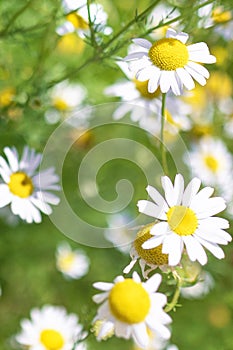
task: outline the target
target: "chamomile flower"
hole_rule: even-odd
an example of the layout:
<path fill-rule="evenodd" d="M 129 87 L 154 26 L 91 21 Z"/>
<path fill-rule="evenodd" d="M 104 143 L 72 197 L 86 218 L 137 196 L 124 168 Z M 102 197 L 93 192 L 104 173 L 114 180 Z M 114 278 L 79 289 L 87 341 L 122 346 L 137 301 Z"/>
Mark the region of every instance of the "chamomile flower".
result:
<path fill-rule="evenodd" d="M 221 187 L 221 183 L 224 183 L 226 178 L 228 174 L 232 174 L 233 163 L 231 154 L 228 151 L 224 143 L 219 139 L 215 139 L 210 137 L 206 137 L 201 139 L 198 143 L 193 146 L 193 150 L 184 156 L 189 162 L 190 168 L 194 175 L 200 178 L 204 184 L 217 185 Z"/>
<path fill-rule="evenodd" d="M 33 308 L 30 314 L 31 320 L 25 319 L 21 321 L 21 332 L 16 336 L 16 340 L 20 345 L 29 350 L 86 350 L 86 345 L 82 342 L 74 348 L 74 344 L 78 339 L 82 340 L 85 335 L 82 331 L 82 325 L 78 323 L 78 317 L 74 314 L 67 314 L 65 308 L 56 306 L 46 305 L 41 309 Z"/>
<path fill-rule="evenodd" d="M 137 345 L 141 347 L 146 347 L 149 342 L 149 338 L 147 329 L 157 332 L 162 338 L 167 339 L 170 337 L 170 332 L 165 325 L 171 322 L 171 318 L 164 312 L 163 308 L 167 302 L 166 295 L 156 292 L 161 282 L 161 275 L 157 274 L 154 275 L 144 283 L 142 283 L 137 273 L 135 271 L 132 278 L 126 278 L 119 276 L 111 283 L 97 282 L 93 286 L 103 292 L 96 295 L 92 299 L 97 303 L 103 303 L 99 308 L 95 320 L 104 320 L 100 331 L 97 340 L 100 340 L 114 325 L 114 332 L 117 337 L 121 337 L 126 339 L 133 338 Z"/>
<path fill-rule="evenodd" d="M 212 55 L 210 55 L 208 47 L 204 42 L 198 43 L 191 45 L 185 45 L 189 36 L 185 32 L 177 33 L 172 29 L 167 29 L 166 38 L 161 39 L 152 44 L 152 43 L 145 39 L 139 38 L 133 40 L 133 42 L 141 47 L 141 51 L 130 54 L 124 58 L 127 61 L 137 61 L 130 68 L 135 71 L 137 79 L 141 81 L 148 80 L 148 90 L 151 94 L 156 91 L 159 86 L 162 93 L 166 93 L 171 89 L 175 95 L 181 95 L 183 90 L 183 84 L 188 90 L 192 90 L 195 86 L 193 78 L 201 85 L 205 85 L 209 74 L 208 70 L 198 63 L 212 63 L 216 62 L 216 58 Z"/>
<path fill-rule="evenodd" d="M 180 289 L 181 294 L 184 298 L 191 299 L 198 299 L 203 297 L 208 294 L 211 289 L 212 289 L 214 285 L 214 281 L 212 276 L 211 275 L 211 274 L 206 271 L 202 271 L 199 277 L 199 280 L 194 285 L 185 287 L 181 287 L 181 291 Z"/>
<path fill-rule="evenodd" d="M 50 99 L 51 107 L 46 111 L 45 116 L 46 121 L 51 124 L 58 122 L 61 116 L 66 116 L 76 108 L 78 108 L 82 103 L 86 96 L 86 91 L 85 87 L 79 84 L 70 83 L 67 81 L 63 81 L 53 87 L 50 91 Z"/>
<path fill-rule="evenodd" d="M 163 176 L 161 180 L 165 195 L 165 200 L 162 196 L 154 187 L 148 185 L 147 191 L 154 202 L 146 200 L 140 200 L 138 203 L 139 212 L 160 220 L 160 222 L 155 224 L 151 229 L 150 233 L 153 237 L 147 240 L 142 246 L 145 249 L 152 249 L 162 244 L 162 254 L 168 254 L 168 264 L 174 266 L 179 263 L 185 246 L 188 255 L 191 261 L 198 261 L 203 265 L 207 263 L 207 256 L 203 246 L 219 259 L 224 258 L 224 252 L 217 244 L 228 244 L 232 238 L 224 229 L 228 228 L 229 224 L 227 220 L 213 216 L 225 209 L 226 205 L 224 199 L 220 197 L 214 197 L 210 198 L 214 191 L 212 187 L 206 187 L 199 191 L 202 182 L 197 178 L 193 178 L 185 189 L 184 186 L 184 180 L 182 174 L 177 174 L 173 185 L 171 181 L 167 176 Z"/>
<path fill-rule="evenodd" d="M 84 251 L 76 249 L 77 250 L 72 250 L 69 244 L 67 243 L 63 243 L 58 246 L 56 253 L 56 265 L 58 270 L 66 277 L 72 279 L 79 279 L 85 275 L 87 274 L 89 267 L 89 260 Z"/>
<path fill-rule="evenodd" d="M 152 237 L 150 233 L 150 229 L 154 226 L 154 223 L 145 226 L 138 232 L 136 237 L 133 243 L 130 251 L 131 261 L 129 265 L 124 268 L 123 272 L 128 274 L 138 260 L 141 268 L 143 277 L 148 279 L 148 274 L 154 270 L 158 267 L 165 272 L 168 270 L 168 255 L 162 253 L 162 245 L 151 249 L 146 250 L 142 248 L 143 243 Z"/>
<path fill-rule="evenodd" d="M 66 21 L 56 29 L 57 34 L 62 35 L 73 32 L 77 32 L 80 37 L 84 38 L 90 35 L 88 8 L 86 4 L 80 4 L 77 12 L 71 12 L 66 15 Z M 108 16 L 101 4 L 95 4 L 93 3 L 89 5 L 90 14 L 90 18 L 92 22 L 92 25 L 95 31 L 103 33 L 105 35 L 110 35 L 112 32 L 112 28 L 107 25 Z"/>
<path fill-rule="evenodd" d="M 0 174 L 4 183 L 0 184 L 0 209 L 10 204 L 12 213 L 19 216 L 20 218 L 28 223 L 34 222 L 39 223 L 41 222 L 41 212 L 49 216 L 52 212 L 51 204 L 56 205 L 59 203 L 59 198 L 50 192 L 50 190 L 59 190 L 60 186 L 56 183 L 59 181 L 59 177 L 54 173 L 54 168 L 49 168 L 38 173 L 37 170 L 41 161 L 42 155 L 25 146 L 20 160 L 17 150 L 14 148 L 5 147 L 4 151 L 7 161 L 0 155 Z"/>

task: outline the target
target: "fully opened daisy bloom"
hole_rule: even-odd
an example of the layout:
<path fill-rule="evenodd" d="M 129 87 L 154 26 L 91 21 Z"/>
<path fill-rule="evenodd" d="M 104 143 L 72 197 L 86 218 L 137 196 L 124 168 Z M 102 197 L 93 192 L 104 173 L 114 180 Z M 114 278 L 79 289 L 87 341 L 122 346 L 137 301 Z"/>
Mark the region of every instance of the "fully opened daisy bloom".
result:
<path fill-rule="evenodd" d="M 152 237 L 150 233 L 150 229 L 154 226 L 154 223 L 151 223 L 142 228 L 138 233 L 134 241 L 130 252 L 131 260 L 130 264 L 122 271 L 125 273 L 129 273 L 137 261 L 138 259 L 142 272 L 144 278 L 148 278 L 148 274 L 154 270 L 158 267 L 165 272 L 168 270 L 168 258 L 167 254 L 162 254 L 162 245 L 151 249 L 146 250 L 142 248 L 143 243 Z M 149 269 L 146 268 L 149 267 Z"/>
<path fill-rule="evenodd" d="M 204 137 L 206 138 L 201 139 L 198 144 L 194 145 L 193 150 L 184 157 L 189 161 L 191 171 L 197 176 L 201 179 L 204 184 L 216 185 L 220 185 L 225 182 L 226 177 L 232 174 L 233 163 L 231 154 L 228 151 L 224 143 L 220 139 L 216 139 L 208 137 Z"/>
<path fill-rule="evenodd" d="M 30 315 L 32 320 L 25 319 L 21 321 L 21 332 L 16 337 L 17 342 L 26 349 L 31 350 L 85 350 L 87 346 L 83 342 L 79 344 L 74 348 L 73 347 L 75 342 L 79 339 L 83 339 L 85 335 L 82 331 L 82 325 L 78 323 L 78 317 L 74 314 L 67 314 L 65 308 L 56 306 L 46 305 L 41 309 L 32 309 Z"/>
<path fill-rule="evenodd" d="M 58 270 L 61 271 L 64 276 L 73 279 L 79 279 L 85 275 L 87 274 L 89 267 L 89 260 L 84 251 L 80 250 L 72 250 L 69 244 L 67 243 L 63 243 L 58 246 L 56 253 L 56 265 Z"/>
<path fill-rule="evenodd" d="M 161 180 L 165 194 L 165 198 L 152 186 L 147 186 L 147 191 L 153 201 L 141 200 L 137 203 L 140 212 L 160 220 L 160 222 L 155 224 L 151 229 L 150 233 L 153 237 L 147 240 L 142 246 L 145 249 L 149 249 L 154 248 L 162 244 L 162 253 L 168 254 L 168 264 L 174 266 L 179 263 L 185 246 L 188 255 L 191 261 L 198 261 L 203 265 L 207 263 L 207 256 L 203 246 L 219 259 L 224 258 L 224 252 L 217 244 L 228 244 L 232 238 L 224 229 L 228 228 L 229 224 L 227 220 L 213 216 L 225 209 L 226 205 L 224 199 L 220 197 L 211 197 L 214 191 L 212 187 L 206 187 L 200 190 L 201 182 L 198 178 L 193 178 L 185 189 L 184 186 L 184 180 L 182 174 L 177 174 L 173 185 L 171 181 L 167 176 L 163 176 Z"/>
<path fill-rule="evenodd" d="M 136 78 L 141 81 L 148 80 L 148 92 L 153 93 L 159 86 L 163 94 L 167 92 L 171 89 L 175 95 L 181 95 L 183 89 L 183 85 L 189 90 L 193 89 L 195 86 L 193 78 L 201 85 L 205 85 L 209 74 L 208 70 L 198 63 L 216 63 L 216 58 L 212 55 L 210 55 L 208 47 L 204 42 L 198 43 L 191 45 L 186 45 L 189 35 L 183 32 L 179 33 L 172 29 L 167 29 L 166 38 L 161 39 L 152 44 L 152 43 L 145 39 L 139 38 L 133 40 L 133 42 L 141 47 L 141 51 L 130 54 L 124 58 L 127 61 L 136 61 L 136 63 L 130 67 L 136 72 Z"/>
<path fill-rule="evenodd" d="M 139 347 L 145 348 L 149 343 L 148 329 L 157 332 L 158 335 L 165 339 L 170 338 L 170 332 L 165 325 L 171 322 L 170 316 L 165 313 L 163 308 L 167 302 L 166 295 L 156 292 L 161 282 L 161 275 L 157 274 L 154 275 L 144 283 L 142 283 L 137 273 L 135 271 L 132 278 L 126 278 L 119 276 L 111 283 L 97 282 L 93 286 L 103 292 L 96 295 L 92 299 L 97 303 L 103 303 L 99 308 L 95 320 L 104 320 L 97 339 L 100 340 L 114 325 L 114 332 L 117 337 L 121 337 L 127 339 L 132 338 Z"/>
<path fill-rule="evenodd" d="M 54 168 L 49 168 L 38 173 L 37 170 L 41 161 L 42 155 L 25 146 L 20 160 L 17 150 L 14 148 L 5 147 L 4 151 L 7 161 L 0 155 L 0 174 L 4 182 L 5 183 L 0 184 L 0 209 L 11 203 L 11 210 L 14 215 L 17 215 L 28 223 L 36 222 L 37 223 L 41 222 L 41 212 L 49 216 L 52 212 L 51 204 L 56 205 L 60 202 L 59 198 L 49 191 L 52 190 L 60 190 L 60 186 L 56 183 L 59 181 L 59 177 L 54 173 Z"/>

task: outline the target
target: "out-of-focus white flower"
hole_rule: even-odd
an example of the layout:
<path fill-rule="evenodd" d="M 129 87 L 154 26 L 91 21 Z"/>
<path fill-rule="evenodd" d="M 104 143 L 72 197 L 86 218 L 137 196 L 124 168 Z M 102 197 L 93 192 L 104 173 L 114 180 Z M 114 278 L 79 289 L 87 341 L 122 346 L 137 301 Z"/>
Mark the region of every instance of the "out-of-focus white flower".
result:
<path fill-rule="evenodd" d="M 212 289 L 214 285 L 214 281 L 212 276 L 211 275 L 211 274 L 206 271 L 202 271 L 197 282 L 197 283 L 192 286 L 184 287 L 181 288 L 181 294 L 184 298 L 191 299 L 198 299 L 203 297 L 208 294 L 211 289 Z"/>
<path fill-rule="evenodd" d="M 30 149 L 26 146 L 20 159 L 17 151 L 15 147 L 5 147 L 4 151 L 7 161 L 0 155 L 0 174 L 5 184 L 0 184 L 0 208 L 4 207 L 9 204 L 11 205 L 11 210 L 14 215 L 17 215 L 28 223 L 34 222 L 39 223 L 41 222 L 41 212 L 49 216 L 52 212 L 51 204 L 56 205 L 60 202 L 59 198 L 49 191 L 54 190 L 60 190 L 60 186 L 58 185 L 59 177 L 54 172 L 54 168 L 49 168 L 38 173 L 37 170 L 40 164 L 42 156 L 41 154 L 37 154 L 34 149 Z"/>
<path fill-rule="evenodd" d="M 89 260 L 84 251 L 80 250 L 81 249 L 72 250 L 69 244 L 67 243 L 63 243 L 58 246 L 56 253 L 56 265 L 58 270 L 66 277 L 72 279 L 79 279 L 85 275 L 87 274 L 89 267 Z"/>
<path fill-rule="evenodd" d="M 50 124 L 56 123 L 61 119 L 61 115 L 66 117 L 72 112 L 76 109 L 80 108 L 87 94 L 85 87 L 79 84 L 69 83 L 68 81 L 64 81 L 51 88 L 49 93 L 50 97 L 50 103 L 52 108 L 50 108 L 46 111 L 45 116 L 46 121 Z"/>
<path fill-rule="evenodd" d="M 31 320 L 25 319 L 21 321 L 21 332 L 16 337 L 16 341 L 22 346 L 27 349 L 32 350 L 86 350 L 86 345 L 83 341 L 74 348 L 74 344 L 78 339 L 82 340 L 85 336 L 82 330 L 82 325 L 78 323 L 78 317 L 74 314 L 67 314 L 65 308 L 56 306 L 46 305 L 39 309 L 32 309 L 30 314 L 31 316 Z"/>
<path fill-rule="evenodd" d="M 77 32 L 80 37 L 84 38 L 90 35 L 89 22 L 88 8 L 86 3 L 79 7 L 78 12 L 73 12 L 66 15 L 66 21 L 56 29 L 57 34 L 62 35 L 73 32 Z M 90 13 L 90 17 L 94 30 L 101 33 L 105 35 L 110 35 L 112 32 L 112 28 L 107 25 L 108 14 L 104 10 L 103 5 L 91 3 L 89 7 Z"/>

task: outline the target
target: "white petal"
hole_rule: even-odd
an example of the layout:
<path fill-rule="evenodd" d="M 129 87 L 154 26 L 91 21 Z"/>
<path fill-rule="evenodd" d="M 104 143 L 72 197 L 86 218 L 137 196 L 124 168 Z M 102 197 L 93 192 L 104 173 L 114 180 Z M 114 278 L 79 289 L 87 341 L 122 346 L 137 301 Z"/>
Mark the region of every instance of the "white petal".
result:
<path fill-rule="evenodd" d="M 32 196 L 31 195 L 30 200 L 42 213 L 43 213 L 47 215 L 50 215 L 52 213 L 52 209 L 50 205 L 39 199 Z"/>
<path fill-rule="evenodd" d="M 154 331 L 155 331 L 156 334 L 162 338 L 166 340 L 170 338 L 171 334 L 170 330 L 168 328 L 161 324 L 158 323 L 156 324 L 152 327 L 150 323 L 150 328 Z"/>
<path fill-rule="evenodd" d="M 225 256 L 224 252 L 223 251 L 217 244 L 211 243 L 199 237 L 198 238 L 199 242 L 207 249 L 216 257 L 219 259 L 223 259 Z"/>
<path fill-rule="evenodd" d="M 190 54 L 192 52 L 198 52 L 201 56 L 201 53 L 208 54 L 209 54 L 209 49 L 206 43 L 202 42 L 193 44 L 187 46 L 187 48 Z"/>
<path fill-rule="evenodd" d="M 206 55 L 201 53 L 201 54 L 198 52 L 190 52 L 189 55 L 189 60 L 192 61 L 202 63 L 211 64 L 216 62 L 216 57 L 212 55 Z"/>
<path fill-rule="evenodd" d="M 145 52 L 135 52 L 130 54 L 125 57 L 124 56 L 124 61 L 127 61 L 139 59 L 144 58 L 142 57 L 147 56 L 147 53 Z"/>
<path fill-rule="evenodd" d="M 116 320 L 115 323 L 115 333 L 116 337 L 127 339 L 129 339 L 131 335 L 132 328 L 131 324 L 130 327 L 128 324 L 124 323 L 121 322 Z"/>
<path fill-rule="evenodd" d="M 53 194 L 48 192 L 43 191 L 41 192 L 35 192 L 35 196 L 41 200 L 42 201 L 50 204 L 57 205 L 59 204 L 60 200 L 60 198 Z"/>
<path fill-rule="evenodd" d="M 97 337 L 97 340 L 101 340 L 111 332 L 114 328 L 114 323 L 110 321 L 105 321 L 102 325 Z M 79 348 L 78 346 L 77 350 Z M 81 350 L 81 348 L 79 349 Z"/>
<path fill-rule="evenodd" d="M 152 199 L 158 206 L 163 207 L 164 207 L 164 211 L 167 211 L 169 209 L 165 200 L 159 192 L 153 187 L 149 185 L 148 185 L 146 189 L 147 191 L 147 192 Z"/>
<path fill-rule="evenodd" d="M 148 65 L 150 66 L 140 69 L 136 74 L 136 79 L 140 81 L 146 81 L 150 79 L 152 75 L 153 70 L 151 65 Z"/>
<path fill-rule="evenodd" d="M 0 175 L 4 181 L 5 183 L 9 183 L 10 179 L 10 175 L 9 177 L 8 172 L 7 174 L 3 168 L 0 168 Z"/>
<path fill-rule="evenodd" d="M 162 208 L 151 202 L 146 200 L 139 200 L 137 204 L 139 212 L 143 213 L 146 215 L 163 220 L 167 219 L 166 218 L 166 215 L 163 209 L 164 208 Z"/>
<path fill-rule="evenodd" d="M 180 236 L 174 233 L 168 236 L 164 239 L 162 250 L 162 253 L 167 254 L 168 254 L 168 263 L 170 266 L 174 266 L 176 265 L 180 262 L 182 251 L 183 253 L 183 242 Z"/>
<path fill-rule="evenodd" d="M 204 86 L 206 84 L 206 80 L 202 75 L 198 73 L 189 66 L 187 65 L 186 64 L 185 69 L 201 86 Z"/>
<path fill-rule="evenodd" d="M 148 346 L 149 342 L 149 337 L 147 331 L 146 326 L 144 322 L 140 323 L 138 323 L 133 325 L 133 338 L 137 345 L 141 348 L 145 348 Z"/>
<path fill-rule="evenodd" d="M 170 75 L 171 75 L 170 71 L 161 71 L 160 79 L 159 83 L 160 87 L 162 93 L 167 93 L 170 88 Z"/>
<path fill-rule="evenodd" d="M 201 189 L 193 198 L 191 201 L 189 206 L 195 211 L 200 207 L 200 203 L 202 203 L 212 195 L 214 191 L 214 188 L 210 187 L 206 187 L 202 189 Z"/>
<path fill-rule="evenodd" d="M 9 204 L 10 203 L 12 199 L 12 195 L 10 191 L 9 192 L 9 188 L 8 185 L 4 184 L 0 184 L 0 208 L 2 208 Z"/>
<path fill-rule="evenodd" d="M 204 249 L 203 248 L 199 242 L 194 237 L 190 235 L 191 236 L 183 236 L 183 240 L 185 244 L 187 252 L 188 255 L 191 261 L 195 261 L 198 260 L 202 266 L 206 264 L 208 259 Z"/>
<path fill-rule="evenodd" d="M 157 72 L 153 72 L 153 76 L 151 77 L 150 78 L 148 84 L 148 91 L 151 93 L 155 92 L 157 89 L 159 84 L 159 80 L 161 72 L 160 70 L 155 71 Z"/>
<path fill-rule="evenodd" d="M 93 301 L 98 304 L 103 302 L 108 296 L 108 292 L 104 293 L 102 293 L 94 295 L 92 298 Z"/>
<path fill-rule="evenodd" d="M 1 155 L 0 158 L 0 166 L 6 174 L 10 177 L 10 176 L 12 172 L 12 171 L 6 161 Z"/>
<path fill-rule="evenodd" d="M 108 291 L 112 289 L 113 285 L 113 283 L 101 282 L 97 282 L 93 284 L 93 287 L 99 290 L 104 291 Z"/>
<path fill-rule="evenodd" d="M 226 245 L 230 241 L 232 240 L 231 236 L 226 232 L 222 230 L 214 230 L 207 231 L 206 229 L 202 229 L 200 226 L 195 232 L 195 235 L 204 239 L 210 242 L 220 244 Z"/>
<path fill-rule="evenodd" d="M 10 149 L 9 147 L 5 147 L 4 149 L 4 153 L 6 154 L 9 164 L 13 172 L 17 172 L 19 168 L 18 159 L 18 157 L 17 152 L 15 148 Z"/>
<path fill-rule="evenodd" d="M 170 231 L 169 226 L 167 222 L 158 222 L 160 223 L 156 223 L 150 230 L 150 234 L 156 236 L 164 235 L 168 231 Z"/>
<path fill-rule="evenodd" d="M 226 208 L 226 204 L 223 198 L 219 197 L 214 197 L 209 199 L 205 202 L 205 204 L 206 208 L 201 208 L 196 210 L 196 214 L 198 219 L 203 219 L 216 214 L 222 211 Z"/>
<path fill-rule="evenodd" d="M 132 277 L 135 282 L 140 283 L 141 281 L 139 274 L 135 271 L 134 270 Z"/>
<path fill-rule="evenodd" d="M 157 273 L 155 274 L 147 280 L 144 284 L 144 288 L 150 293 L 152 293 L 158 290 L 160 283 L 161 285 L 162 278 L 160 274 Z"/>
<path fill-rule="evenodd" d="M 180 41 L 184 44 L 186 43 L 189 37 L 189 35 L 187 33 L 181 32 L 176 35 L 176 39 Z"/>
<path fill-rule="evenodd" d="M 182 175 L 181 174 L 177 174 L 175 178 L 174 185 L 174 197 L 175 205 L 180 205 L 182 200 L 184 189 L 184 179 Z"/>
<path fill-rule="evenodd" d="M 135 44 L 143 47 L 149 50 L 150 49 L 152 45 L 151 42 L 148 41 L 148 40 L 140 38 L 137 38 L 132 40 Z"/>
<path fill-rule="evenodd" d="M 186 188 L 183 195 L 182 204 L 183 205 L 188 207 L 193 199 L 196 195 L 201 185 L 201 183 L 200 179 L 196 178 L 193 178 L 189 183 Z"/>
<path fill-rule="evenodd" d="M 191 90 L 195 88 L 195 85 L 193 80 L 189 73 L 183 68 L 177 68 L 176 71 L 177 74 L 184 85 L 188 90 Z"/>
<path fill-rule="evenodd" d="M 198 73 L 202 75 L 207 79 L 208 79 L 210 75 L 207 69 L 203 66 L 197 63 L 189 61 L 187 65 L 197 72 Z"/>
<path fill-rule="evenodd" d="M 178 96 L 182 94 L 183 88 L 182 89 L 183 84 L 181 83 L 180 79 L 177 75 L 175 71 L 171 71 L 170 78 L 169 77 L 170 81 L 170 85 L 173 92 L 176 96 Z"/>
<path fill-rule="evenodd" d="M 138 258 L 133 258 L 135 259 L 131 259 L 133 260 L 124 268 L 123 273 L 128 274 L 134 266 L 137 261 Z"/>
<path fill-rule="evenodd" d="M 200 220 L 199 223 L 199 228 L 201 224 L 202 225 L 206 225 L 207 227 L 216 228 L 226 229 L 229 228 L 229 224 L 228 220 L 224 219 L 225 218 L 215 217 L 209 217 L 211 218 Z"/>
<path fill-rule="evenodd" d="M 164 238 L 164 236 L 155 236 L 151 238 L 143 243 L 142 246 L 143 249 L 150 249 L 154 248 L 158 246 L 163 242 Z"/>

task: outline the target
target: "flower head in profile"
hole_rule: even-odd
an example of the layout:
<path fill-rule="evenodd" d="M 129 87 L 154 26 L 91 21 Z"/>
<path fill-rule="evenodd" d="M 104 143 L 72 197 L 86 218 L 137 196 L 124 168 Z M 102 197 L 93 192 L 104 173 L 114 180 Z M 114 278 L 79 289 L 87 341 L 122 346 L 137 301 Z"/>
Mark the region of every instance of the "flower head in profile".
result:
<path fill-rule="evenodd" d="M 207 44 L 203 42 L 190 45 L 186 45 L 189 35 L 183 32 L 179 33 L 172 29 L 168 29 L 165 38 L 159 40 L 152 44 L 152 43 L 145 39 L 139 38 L 133 40 L 133 42 L 141 47 L 141 51 L 130 54 L 125 57 L 125 61 L 136 61 L 132 66 L 132 70 L 134 70 L 136 74 L 136 78 L 141 81 L 148 80 L 148 92 L 153 93 L 159 86 L 162 93 L 166 93 L 171 89 L 175 95 L 181 95 L 184 85 L 188 90 L 192 90 L 195 86 L 193 78 L 201 85 L 206 85 L 206 79 L 209 78 L 209 73 L 207 69 L 200 64 L 205 63 L 216 63 L 216 58 L 210 54 Z"/>
<path fill-rule="evenodd" d="M 62 307 L 46 305 L 39 309 L 32 309 L 30 314 L 31 320 L 25 319 L 21 321 L 21 332 L 16 337 L 16 341 L 22 346 L 27 349 L 32 350 L 85 350 L 87 346 L 83 342 L 79 344 L 74 348 L 74 344 L 78 339 L 82 340 L 85 335 L 82 331 L 82 325 L 78 323 L 78 317 L 74 314 L 67 314 L 66 310 Z"/>
<path fill-rule="evenodd" d="M 162 245 L 151 249 L 146 250 L 142 248 L 143 243 L 153 236 L 150 233 L 150 229 L 154 226 L 154 222 L 145 226 L 138 232 L 136 237 L 133 242 L 132 247 L 130 251 L 131 261 L 129 265 L 124 268 L 123 272 L 128 274 L 138 260 L 141 268 L 143 277 L 148 279 L 148 274 L 154 270 L 159 267 L 162 271 L 166 272 L 168 269 L 168 258 L 167 254 L 162 254 Z"/>
<path fill-rule="evenodd" d="M 58 246 L 56 253 L 56 265 L 58 270 L 66 277 L 72 279 L 79 279 L 87 273 L 89 266 L 89 260 L 84 251 L 76 249 L 77 250 L 72 250 L 69 244 L 67 243 L 63 243 Z"/>
<path fill-rule="evenodd" d="M 155 224 L 151 229 L 150 233 L 153 237 L 147 240 L 142 246 L 145 249 L 151 249 L 157 247 L 162 244 L 162 254 L 168 254 L 168 264 L 174 266 L 179 263 L 185 246 L 188 255 L 191 261 L 198 261 L 203 265 L 207 263 L 207 256 L 203 246 L 219 259 L 224 258 L 224 252 L 217 244 L 228 244 L 232 238 L 224 229 L 229 227 L 229 222 L 225 219 L 213 216 L 225 209 L 226 205 L 224 199 L 220 197 L 211 197 L 214 191 L 212 187 L 206 187 L 200 190 L 201 182 L 198 178 L 193 178 L 185 189 L 184 186 L 184 179 L 181 174 L 177 174 L 173 185 L 171 181 L 167 176 L 163 176 L 161 180 L 165 194 L 165 198 L 152 186 L 147 186 L 147 191 L 153 201 L 141 200 L 137 203 L 140 212 L 160 220 L 160 222 Z"/>
<path fill-rule="evenodd" d="M 54 190 L 59 190 L 60 186 L 58 185 L 59 177 L 54 172 L 54 168 L 49 168 L 40 172 L 37 170 L 40 164 L 42 156 L 41 154 L 35 152 L 34 149 L 30 149 L 26 146 L 20 159 L 16 148 L 5 147 L 4 152 L 7 160 L 0 155 L 0 174 L 4 183 L 0 184 L 0 208 L 2 208 L 9 204 L 11 205 L 11 210 L 14 215 L 17 215 L 28 223 L 34 222 L 39 223 L 41 222 L 41 212 L 49 216 L 52 212 L 51 204 L 56 205 L 60 202 L 59 198 L 49 191 Z"/>
<path fill-rule="evenodd" d="M 161 282 L 161 275 L 157 274 L 154 275 L 144 283 L 142 283 L 137 273 L 135 271 L 132 278 L 125 279 L 121 276 L 118 276 L 113 283 L 96 282 L 93 286 L 103 292 L 96 295 L 92 299 L 97 303 L 103 303 L 99 308 L 94 321 L 99 320 L 104 320 L 98 335 L 97 339 L 100 340 L 114 327 L 114 332 L 117 337 L 121 337 L 127 339 L 132 338 L 139 347 L 146 347 L 149 342 L 148 329 L 157 332 L 158 335 L 165 339 L 170 338 L 170 332 L 165 325 L 171 322 L 171 318 L 164 312 L 163 308 L 167 302 L 166 295 L 156 292 Z"/>

